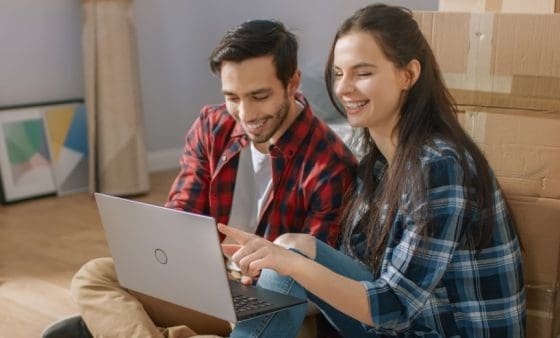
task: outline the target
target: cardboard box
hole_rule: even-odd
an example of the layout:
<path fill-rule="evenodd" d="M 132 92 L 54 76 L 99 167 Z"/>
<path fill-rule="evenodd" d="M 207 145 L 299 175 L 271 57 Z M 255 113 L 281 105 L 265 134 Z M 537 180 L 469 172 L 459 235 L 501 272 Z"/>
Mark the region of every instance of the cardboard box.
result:
<path fill-rule="evenodd" d="M 524 248 L 523 258 L 526 287 L 527 311 L 527 337 L 553 337 L 560 333 L 560 304 L 558 292 L 558 287 L 560 279 L 560 200 L 541 198 L 534 198 L 519 196 L 509 196 L 508 201 L 517 224 L 518 232 Z"/>
<path fill-rule="evenodd" d="M 523 256 L 528 308 L 527 337 L 553 337 L 560 333 L 560 303 L 559 299 L 560 263 L 560 38 L 560 14 L 537 15 L 531 14 L 415 12 L 415 17 L 435 54 L 448 87 L 463 113 L 458 115 L 463 126 L 485 153 L 509 199 L 510 206 L 517 223 L 519 234 L 525 249 Z M 486 11 L 499 5 L 501 10 L 506 3 L 513 4 L 513 0 L 491 1 L 483 1 Z M 536 2 L 526 2 L 535 7 Z"/>
<path fill-rule="evenodd" d="M 540 15 L 534 14 L 466 13 L 415 12 L 415 17 L 435 54 L 452 95 L 460 106 L 475 107 L 475 111 L 490 111 L 496 108 L 527 111 L 560 112 L 560 40 L 557 35 L 560 30 L 560 15 L 554 14 Z"/>
<path fill-rule="evenodd" d="M 560 321 L 557 317 L 558 309 L 558 290 L 546 286 L 530 285 L 526 285 L 527 315 L 527 337 L 544 338 L 554 338 L 560 331 L 558 328 Z"/>
<path fill-rule="evenodd" d="M 493 12 L 516 13 L 542 13 L 542 14 L 555 12 L 555 0 L 533 0 L 529 1 L 525 0 L 439 0 L 439 11 L 452 12 Z M 558 2 L 556 2 L 556 6 L 558 6 Z"/>
<path fill-rule="evenodd" d="M 560 199 L 560 113 L 543 114 L 531 111 L 519 112 L 515 114 L 506 109 L 490 113 L 469 111 L 459 114 L 459 121 L 467 132 L 482 150 L 494 171 L 503 189 L 507 195 L 519 195 Z"/>
<path fill-rule="evenodd" d="M 528 284 L 555 288 L 560 280 L 560 200 L 543 198 L 537 198 L 521 196 L 513 196 L 509 195 L 508 201 L 517 224 L 518 232 L 524 247 L 524 265 L 525 279 Z"/>

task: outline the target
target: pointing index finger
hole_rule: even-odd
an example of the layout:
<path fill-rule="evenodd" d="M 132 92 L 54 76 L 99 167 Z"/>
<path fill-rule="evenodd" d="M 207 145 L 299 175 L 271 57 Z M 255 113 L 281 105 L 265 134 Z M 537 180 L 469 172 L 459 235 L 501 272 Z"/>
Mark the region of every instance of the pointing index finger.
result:
<path fill-rule="evenodd" d="M 231 238 L 241 245 L 244 245 L 251 238 L 252 234 L 243 231 L 235 228 L 233 227 L 227 226 L 221 223 L 218 223 L 218 230 L 223 234 Z"/>

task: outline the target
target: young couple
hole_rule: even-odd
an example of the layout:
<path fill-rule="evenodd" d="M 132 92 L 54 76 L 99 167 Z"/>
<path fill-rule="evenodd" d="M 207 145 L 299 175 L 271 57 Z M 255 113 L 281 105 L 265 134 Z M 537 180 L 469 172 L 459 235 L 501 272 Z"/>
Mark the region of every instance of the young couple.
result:
<path fill-rule="evenodd" d="M 236 245 L 223 245 L 245 277 L 245 283 L 258 276 L 258 286 L 309 299 L 343 337 L 523 337 L 525 328 L 525 297 L 519 240 L 504 197 L 484 156 L 459 125 L 453 100 L 446 88 L 433 53 L 408 9 L 383 5 L 370 5 L 355 12 L 340 26 L 332 44 L 325 70 L 326 85 L 332 102 L 354 128 L 361 128 L 362 158 L 355 172 L 354 163 L 345 146 L 312 114 L 306 101 L 296 92 L 300 77 L 295 61 L 285 62 L 288 55 L 295 57 L 297 43 L 278 21 L 250 21 L 227 33 L 210 58 L 212 70 L 220 75 L 226 105 L 205 108 L 186 138 L 181 171 L 170 194 L 169 207 L 212 215 L 220 222 L 219 231 Z M 165 312 L 172 316 L 183 310 L 152 306 L 140 296 L 119 288 L 109 259 L 87 263 L 73 280 L 72 290 L 87 325 L 95 336 L 162 336 L 157 326 L 171 326 L 162 317 Z M 197 325 L 195 320 L 184 323 L 198 332 L 217 333 L 234 337 L 296 337 L 308 307 L 301 306 L 238 323 L 231 332 L 212 332 Z M 249 159 L 256 184 L 256 222 L 250 226 L 233 224 L 236 205 L 235 183 L 243 157 Z M 171 328 L 165 334 L 173 336 Z"/>

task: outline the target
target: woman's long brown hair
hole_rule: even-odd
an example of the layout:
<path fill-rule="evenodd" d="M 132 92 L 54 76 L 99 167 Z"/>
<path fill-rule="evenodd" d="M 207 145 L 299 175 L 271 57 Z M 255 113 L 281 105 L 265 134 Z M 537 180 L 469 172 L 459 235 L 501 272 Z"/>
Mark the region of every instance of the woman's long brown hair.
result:
<path fill-rule="evenodd" d="M 374 271 L 378 271 L 387 247 L 392 225 L 399 210 L 410 213 L 422 234 L 428 235 L 434 230 L 428 212 L 427 181 L 420 162 L 420 149 L 436 136 L 453 145 L 457 151 L 464 174 L 464 185 L 472 195 L 467 198 L 470 210 L 478 210 L 479 217 L 465 232 L 465 244 L 479 250 L 488 245 L 494 229 L 493 204 L 493 181 L 487 161 L 477 146 L 458 123 L 456 106 L 444 83 L 440 70 L 432 51 L 409 10 L 404 8 L 377 4 L 368 6 L 357 11 L 340 26 L 333 41 L 325 70 L 326 85 L 331 100 L 341 114 L 346 115 L 333 94 L 333 72 L 334 48 L 339 38 L 353 32 L 366 32 L 372 35 L 385 55 L 398 69 L 402 69 L 415 59 L 421 63 L 421 72 L 418 79 L 408 92 L 402 106 L 400 119 L 395 129 L 398 137 L 398 143 L 394 157 L 382 180 L 378 181 L 374 175 L 374 165 L 383 157 L 370 135 L 368 129 L 364 128 L 360 141 L 364 156 L 360 163 L 359 178 L 348 192 L 346 200 L 350 203 L 345 207 L 342 218 L 343 230 L 343 244 L 351 253 L 355 254 L 350 242 L 351 234 L 357 229 L 366 235 L 366 262 Z M 401 196 L 406 193 L 411 197 L 411 205 L 403 206 Z M 469 168 L 468 162 L 474 163 L 474 168 Z"/>

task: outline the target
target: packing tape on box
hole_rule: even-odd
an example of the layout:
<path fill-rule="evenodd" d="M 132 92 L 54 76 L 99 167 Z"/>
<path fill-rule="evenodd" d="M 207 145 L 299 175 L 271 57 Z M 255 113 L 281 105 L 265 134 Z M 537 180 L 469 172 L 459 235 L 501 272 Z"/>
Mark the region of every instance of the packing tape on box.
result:
<path fill-rule="evenodd" d="M 537 317 L 539 318 L 548 319 L 552 319 L 554 318 L 554 314 L 550 311 L 542 311 L 530 309 L 527 309 L 527 316 Z"/>
<path fill-rule="evenodd" d="M 489 12 L 498 12 L 502 10 L 503 5 L 503 1 L 501 0 L 486 0 L 485 6 L 485 10 Z"/>
<path fill-rule="evenodd" d="M 554 319 L 555 301 L 555 297 L 558 289 L 553 285 L 543 284 L 533 284 L 529 282 L 526 282 L 527 311 L 527 315 L 544 319 Z"/>
<path fill-rule="evenodd" d="M 439 10 L 443 12 L 485 12 L 483 11 L 492 12 L 500 12 L 504 1 L 500 0 L 439 0 Z"/>
<path fill-rule="evenodd" d="M 465 73 L 444 72 L 443 75 L 447 85 L 450 88 L 462 90 L 501 93 L 511 94 L 513 76 L 509 75 L 502 75 L 500 76 L 492 74 L 493 49 L 492 42 L 494 26 L 494 13 L 478 13 L 469 16 L 468 45 L 468 55 Z"/>
<path fill-rule="evenodd" d="M 486 130 L 486 125 L 487 113 L 483 112 L 470 111 L 466 111 L 463 115 L 464 120 L 463 127 L 467 132 L 472 139 L 479 144 L 483 144 L 485 140 Z"/>

